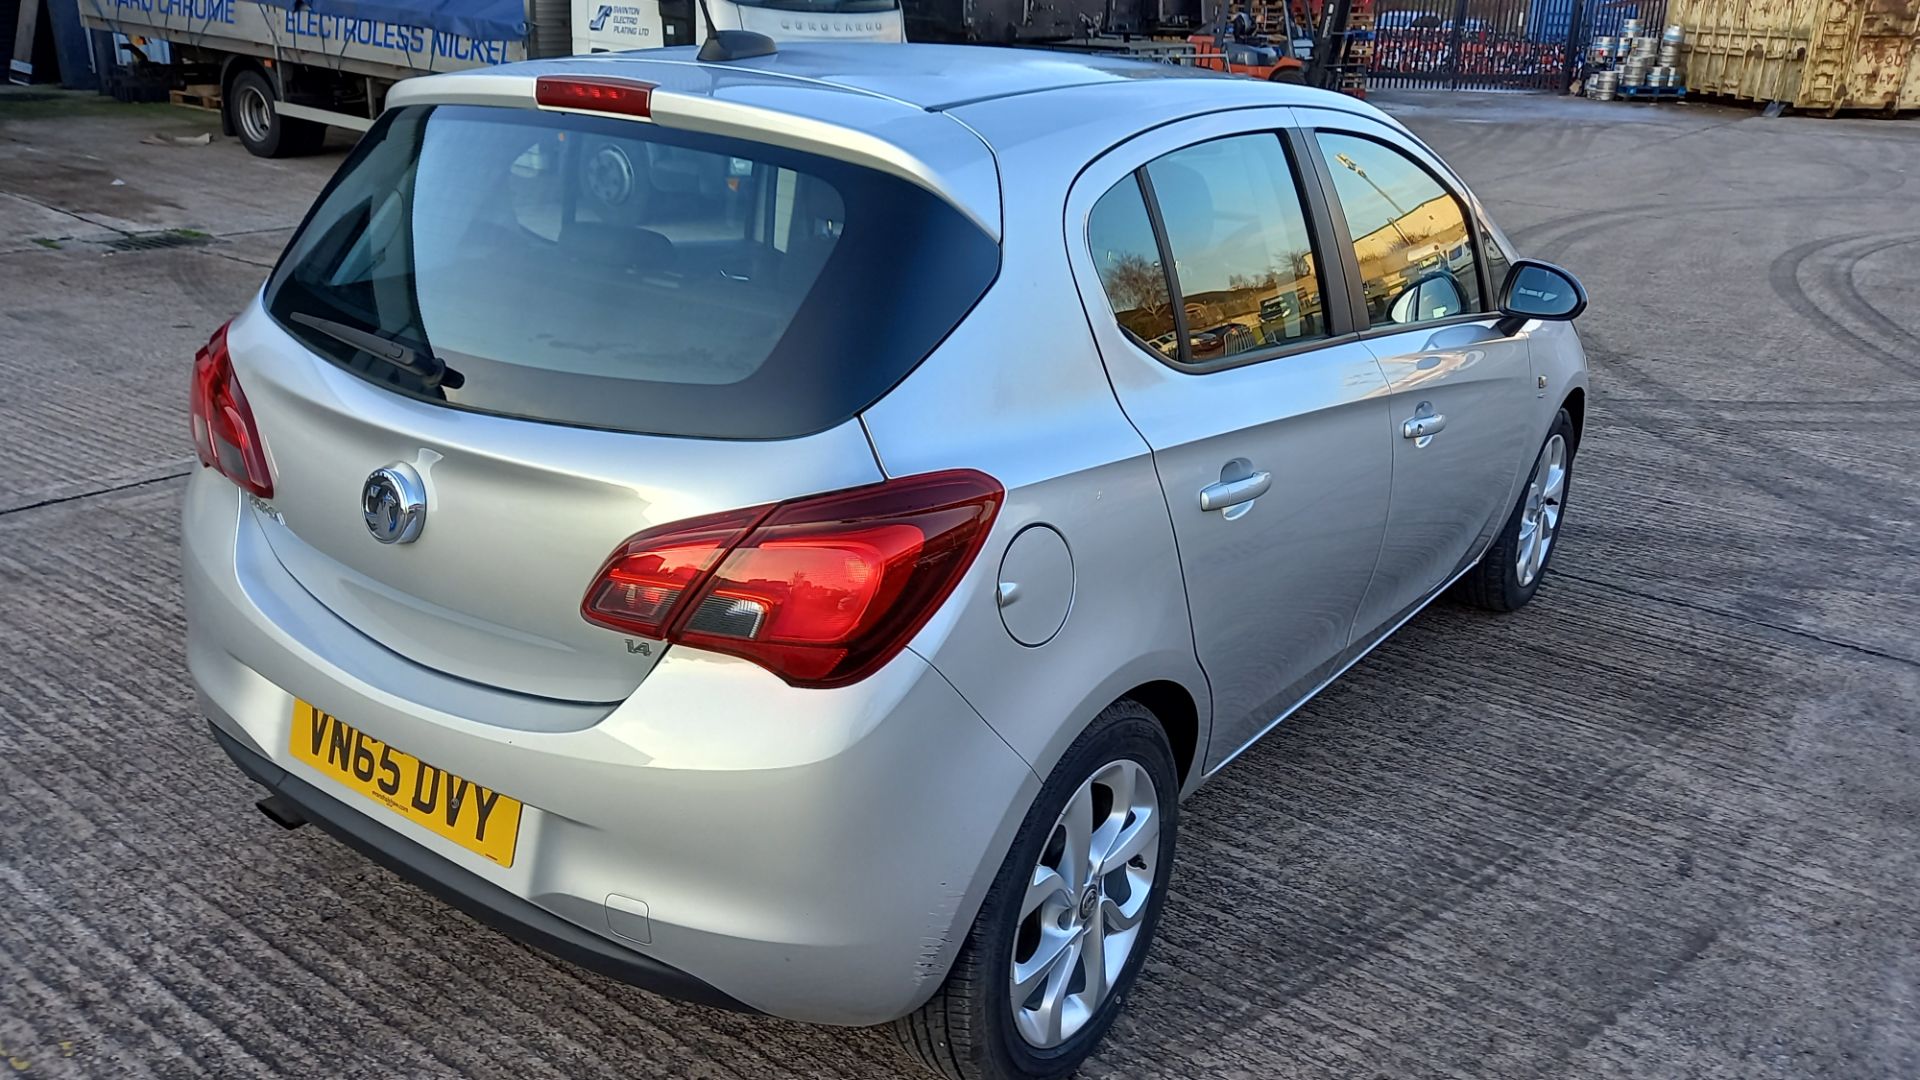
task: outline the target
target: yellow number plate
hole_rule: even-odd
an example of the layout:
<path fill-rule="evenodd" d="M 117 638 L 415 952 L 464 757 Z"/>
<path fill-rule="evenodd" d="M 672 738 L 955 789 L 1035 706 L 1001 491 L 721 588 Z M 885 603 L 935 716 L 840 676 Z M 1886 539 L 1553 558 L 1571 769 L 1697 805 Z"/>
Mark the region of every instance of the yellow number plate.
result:
<path fill-rule="evenodd" d="M 374 800 L 414 822 L 502 866 L 512 866 L 522 805 L 519 801 L 425 763 L 350 726 L 306 702 L 295 699 L 290 747 L 294 755 L 340 784 Z"/>

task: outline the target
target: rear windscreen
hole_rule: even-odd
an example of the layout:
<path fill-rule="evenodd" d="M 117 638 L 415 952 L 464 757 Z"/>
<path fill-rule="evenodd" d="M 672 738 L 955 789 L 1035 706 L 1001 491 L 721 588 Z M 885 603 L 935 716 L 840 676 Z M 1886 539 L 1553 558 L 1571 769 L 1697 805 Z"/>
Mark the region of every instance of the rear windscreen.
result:
<path fill-rule="evenodd" d="M 998 273 L 999 246 L 960 212 L 916 185 L 860 166 L 752 142 L 667 129 L 639 121 L 492 107 L 442 105 L 392 109 L 373 126 L 325 191 L 273 273 L 265 302 L 279 326 L 334 363 L 398 392 L 475 411 L 622 431 L 727 438 L 783 438 L 824 430 L 869 406 L 925 357 L 968 311 Z M 455 375 L 426 380 L 313 328 L 301 315 L 373 333 L 441 360 Z"/>

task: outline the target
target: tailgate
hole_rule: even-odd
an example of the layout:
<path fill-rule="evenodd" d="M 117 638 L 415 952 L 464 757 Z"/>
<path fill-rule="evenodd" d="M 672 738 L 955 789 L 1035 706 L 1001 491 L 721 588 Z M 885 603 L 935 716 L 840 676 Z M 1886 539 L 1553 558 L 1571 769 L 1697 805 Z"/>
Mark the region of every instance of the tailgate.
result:
<path fill-rule="evenodd" d="M 275 497 L 254 507 L 277 558 L 310 594 L 368 637 L 422 665 L 490 686 L 565 700 L 608 702 L 623 699 L 642 681 L 663 648 L 585 623 L 579 607 L 590 581 L 618 544 L 637 531 L 683 518 L 878 481 L 883 478 L 857 420 L 805 438 L 777 441 L 704 440 L 608 432 L 464 412 L 389 393 L 313 355 L 254 305 L 231 329 L 227 341 L 272 462 Z M 372 536 L 362 509 L 362 491 L 373 471 L 401 462 L 422 477 L 427 506 L 421 533 L 412 543 L 381 543 Z"/>

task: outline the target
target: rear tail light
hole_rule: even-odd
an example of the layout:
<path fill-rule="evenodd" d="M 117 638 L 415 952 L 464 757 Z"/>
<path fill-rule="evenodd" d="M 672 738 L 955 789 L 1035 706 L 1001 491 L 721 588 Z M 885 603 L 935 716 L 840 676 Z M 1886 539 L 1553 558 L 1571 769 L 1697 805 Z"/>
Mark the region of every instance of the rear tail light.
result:
<path fill-rule="evenodd" d="M 957 470 L 903 478 L 864 488 L 682 522 L 638 534 L 619 547 L 587 592 L 581 611 L 588 621 L 610 628 L 742 657 L 761 664 L 794 686 L 825 688 L 857 682 L 895 656 L 949 595 L 982 546 L 1005 492 L 995 480 L 979 472 Z"/>
<path fill-rule="evenodd" d="M 274 489 L 262 442 L 248 403 L 236 376 L 227 345 L 227 325 L 222 325 L 195 355 L 190 398 L 193 437 L 200 462 L 218 471 L 246 490 L 262 498 L 271 498 Z"/>

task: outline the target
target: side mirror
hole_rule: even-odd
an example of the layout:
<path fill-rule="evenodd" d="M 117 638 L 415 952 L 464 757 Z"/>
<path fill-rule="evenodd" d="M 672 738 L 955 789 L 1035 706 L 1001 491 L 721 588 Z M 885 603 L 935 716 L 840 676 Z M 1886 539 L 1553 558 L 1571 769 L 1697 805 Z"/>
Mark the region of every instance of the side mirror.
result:
<path fill-rule="evenodd" d="M 1515 333 L 1527 320 L 1572 321 L 1585 310 L 1588 300 L 1584 288 L 1571 273 L 1555 265 L 1537 260 L 1521 259 L 1513 262 L 1500 292 L 1499 308 L 1503 317 L 1496 327 L 1504 334 Z"/>
<path fill-rule="evenodd" d="M 1388 319 L 1396 325 L 1407 325 L 1444 318 L 1461 313 L 1466 307 L 1458 281 L 1451 272 L 1444 268 L 1429 272 L 1404 288 L 1389 304 Z"/>

